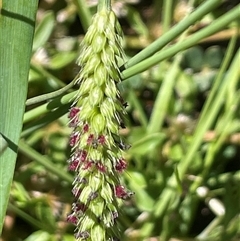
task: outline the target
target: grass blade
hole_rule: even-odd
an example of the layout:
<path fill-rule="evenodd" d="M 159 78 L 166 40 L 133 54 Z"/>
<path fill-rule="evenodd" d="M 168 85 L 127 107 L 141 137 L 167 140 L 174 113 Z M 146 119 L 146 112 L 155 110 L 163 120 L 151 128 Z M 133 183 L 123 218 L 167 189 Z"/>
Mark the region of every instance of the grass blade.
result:
<path fill-rule="evenodd" d="M 6 211 L 13 174 L 15 166 L 15 162 L 22 125 L 23 114 L 25 109 L 25 102 L 27 94 L 27 90 L 28 76 L 35 22 L 35 18 L 38 2 L 37 0 L 30 1 L 22 0 L 17 1 L 9 0 L 2 2 L 2 6 L 0 18 L 0 54 L 1 58 L 0 63 L 0 114 L 0 134 L 2 135 L 3 139 L 0 139 L 0 148 L 3 144 L 4 140 L 8 143 L 8 148 L 0 155 L 0 230 L 2 230 L 4 218 Z"/>

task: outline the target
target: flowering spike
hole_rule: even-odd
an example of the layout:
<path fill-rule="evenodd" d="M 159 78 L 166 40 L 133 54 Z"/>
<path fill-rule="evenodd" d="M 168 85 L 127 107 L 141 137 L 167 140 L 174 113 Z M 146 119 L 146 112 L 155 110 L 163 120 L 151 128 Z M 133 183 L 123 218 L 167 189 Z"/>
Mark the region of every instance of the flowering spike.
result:
<path fill-rule="evenodd" d="M 72 212 L 66 219 L 77 226 L 75 236 L 77 240 L 96 241 L 118 240 L 117 236 L 118 230 L 116 226 L 119 212 L 119 202 L 128 198 L 133 194 L 120 184 L 120 176 L 128 166 L 123 156 L 124 152 L 129 146 L 124 144 L 119 136 L 119 131 L 124 125 L 122 120 L 124 115 L 126 114 L 124 102 L 121 97 L 116 84 L 121 81 L 120 72 L 118 65 L 119 58 L 123 58 L 124 54 L 121 44 L 122 34 L 120 26 L 114 13 L 107 7 L 100 7 L 98 13 L 93 17 L 93 22 L 85 36 L 81 44 L 81 53 L 78 59 L 78 63 L 81 67 L 76 83 L 81 83 L 73 106 L 70 111 L 68 116 L 70 120 L 69 125 L 73 130 L 70 139 L 70 145 L 72 148 L 72 155 L 69 161 L 69 170 L 77 172 L 73 185 L 73 193 L 75 201 L 72 207 Z"/>

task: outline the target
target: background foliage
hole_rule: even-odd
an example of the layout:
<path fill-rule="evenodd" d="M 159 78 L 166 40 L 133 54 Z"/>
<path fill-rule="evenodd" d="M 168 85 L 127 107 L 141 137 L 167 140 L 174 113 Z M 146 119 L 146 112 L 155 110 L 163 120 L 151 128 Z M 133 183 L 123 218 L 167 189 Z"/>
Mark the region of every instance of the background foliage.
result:
<path fill-rule="evenodd" d="M 127 62 L 122 73 L 123 81 L 119 87 L 124 98 L 128 103 L 128 113 L 127 128 L 121 133 L 132 146 L 126 154 L 129 164 L 128 171 L 123 180 L 135 194 L 133 198 L 125 202 L 120 219 L 120 224 L 125 240 L 218 240 L 240 240 L 240 186 L 240 79 L 239 20 L 240 6 L 238 1 L 218 0 L 207 1 L 141 0 L 112 1 L 114 10 L 118 16 L 125 35 L 125 47 Z M 32 54 L 30 50 L 34 26 L 23 20 L 30 19 L 33 23 L 37 5 L 35 1 L 28 7 L 24 1 L 15 6 L 11 1 L 2 3 L 0 39 L 1 68 L 0 97 L 1 105 L 0 130 L 3 137 L 0 141 L 2 154 L 0 158 L 1 208 L 0 215 L 4 216 L 8 191 L 11 193 L 1 241 L 73 241 L 73 227 L 66 223 L 66 214 L 70 212 L 72 199 L 71 190 L 72 175 L 67 171 L 66 162 L 70 153 L 68 142 L 70 130 L 67 126 L 67 112 L 71 104 L 71 99 L 77 87 L 70 84 L 80 68 L 74 63 L 79 53 L 79 44 L 90 23 L 91 17 L 96 11 L 96 1 L 64 0 L 41 0 L 38 7 Z M 20 72 L 28 73 L 30 56 L 31 58 L 28 85 L 28 99 L 23 120 L 23 128 L 19 144 L 17 135 L 21 128 L 21 118 L 26 97 L 24 93 L 27 77 Z M 19 147 L 13 183 L 10 191 L 10 185 L 16 152 L 12 147 L 5 149 L 5 143 L 8 138 Z M 37 96 L 55 91 L 64 87 L 63 91 L 33 99 Z M 38 99 L 47 99 L 42 102 L 37 104 Z M 16 27 L 9 32 L 10 25 Z M 14 50 L 15 45 L 19 52 L 7 50 Z M 7 152 L 15 152 L 11 155 L 7 156 Z M 28 18 L 16 18 L 23 15 Z"/>

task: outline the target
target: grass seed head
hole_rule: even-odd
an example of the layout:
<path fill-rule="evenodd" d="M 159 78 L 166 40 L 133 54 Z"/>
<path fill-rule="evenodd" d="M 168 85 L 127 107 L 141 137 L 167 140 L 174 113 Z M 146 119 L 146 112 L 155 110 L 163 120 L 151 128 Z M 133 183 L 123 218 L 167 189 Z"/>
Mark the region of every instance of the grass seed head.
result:
<path fill-rule="evenodd" d="M 120 72 L 118 64 L 118 60 L 124 56 L 121 42 L 122 40 L 122 33 L 121 28 L 114 13 L 110 10 L 104 8 L 94 16 L 93 21 L 81 44 L 81 52 L 78 62 L 81 68 L 77 82 L 80 86 L 74 105 L 70 111 L 69 116 L 70 122 L 69 126 L 74 129 L 70 138 L 70 145 L 72 148 L 72 155 L 68 162 L 69 164 L 69 170 L 77 172 L 73 185 L 73 193 L 75 201 L 72 207 L 72 213 L 67 217 L 68 221 L 76 225 L 76 231 L 75 236 L 77 240 L 96 241 L 101 241 L 114 240 L 119 229 L 116 227 L 119 210 L 119 203 L 123 199 L 129 198 L 129 193 L 120 182 L 120 176 L 127 167 L 126 161 L 123 157 L 123 148 L 116 144 L 115 140 L 115 136 L 119 136 L 119 130 L 123 124 L 121 118 L 125 113 L 125 107 L 116 84 L 121 81 Z"/>

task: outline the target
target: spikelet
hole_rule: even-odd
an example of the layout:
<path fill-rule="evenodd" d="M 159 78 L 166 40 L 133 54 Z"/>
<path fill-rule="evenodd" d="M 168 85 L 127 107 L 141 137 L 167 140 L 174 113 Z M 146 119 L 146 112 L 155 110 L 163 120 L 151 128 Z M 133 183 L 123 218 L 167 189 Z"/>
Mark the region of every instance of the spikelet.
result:
<path fill-rule="evenodd" d="M 119 130 L 123 125 L 123 117 L 125 114 L 125 105 L 116 86 L 121 80 L 118 64 L 118 60 L 124 57 L 122 46 L 122 35 L 121 28 L 113 11 L 104 8 L 93 17 L 93 21 L 81 44 L 81 52 L 78 62 L 81 68 L 77 82 L 80 86 L 74 104 L 69 113 L 69 126 L 74 128 L 70 138 L 70 145 L 72 148 L 72 155 L 68 161 L 70 170 L 76 173 L 75 179 L 73 183 L 73 193 L 75 200 L 72 206 L 72 213 L 67 217 L 68 221 L 76 225 L 76 229 L 75 236 L 77 240 L 96 241 L 118 241 L 119 231 L 116 224 L 119 213 L 119 204 L 123 198 L 123 201 L 133 194 L 120 184 L 120 176 L 127 167 L 126 161 L 123 157 L 123 152 L 126 147 L 119 136 Z"/>

